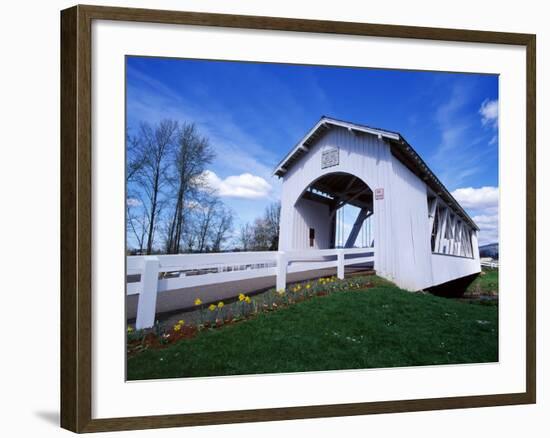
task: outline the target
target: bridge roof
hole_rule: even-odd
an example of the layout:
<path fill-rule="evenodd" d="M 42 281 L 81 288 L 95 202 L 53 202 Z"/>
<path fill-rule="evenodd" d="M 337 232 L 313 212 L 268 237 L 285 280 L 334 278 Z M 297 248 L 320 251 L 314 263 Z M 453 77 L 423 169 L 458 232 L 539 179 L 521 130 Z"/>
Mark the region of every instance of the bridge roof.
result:
<path fill-rule="evenodd" d="M 314 126 L 283 159 L 276 167 L 273 174 L 282 178 L 291 166 L 309 151 L 309 147 L 325 132 L 334 127 L 344 128 L 353 131 L 375 135 L 388 141 L 393 155 L 397 158 L 417 176 L 425 182 L 432 191 L 466 222 L 476 230 L 480 229 L 471 218 L 427 165 L 424 161 L 400 133 L 335 119 L 324 115 Z"/>

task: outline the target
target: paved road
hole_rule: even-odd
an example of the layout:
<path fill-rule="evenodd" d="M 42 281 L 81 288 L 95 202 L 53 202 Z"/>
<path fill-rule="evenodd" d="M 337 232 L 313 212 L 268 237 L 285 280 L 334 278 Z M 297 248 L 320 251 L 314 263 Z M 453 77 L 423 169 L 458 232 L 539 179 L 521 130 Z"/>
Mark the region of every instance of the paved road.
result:
<path fill-rule="evenodd" d="M 157 314 L 190 308 L 194 307 L 194 302 L 196 298 L 200 298 L 203 303 L 217 302 L 221 300 L 226 300 L 238 296 L 239 293 L 252 294 L 274 287 L 276 283 L 276 276 L 269 276 L 267 277 L 258 278 L 247 280 L 242 280 L 212 285 L 189 288 L 185 288 L 163 292 L 157 295 Z M 291 283 L 335 275 L 336 275 L 336 268 L 330 268 L 326 269 L 294 273 L 287 274 L 287 283 Z M 128 320 L 132 320 L 136 317 L 137 307 L 138 295 L 131 295 L 126 297 L 126 314 Z M 363 271 L 368 267 L 355 266 L 346 268 L 345 274 L 350 274 L 354 272 Z"/>

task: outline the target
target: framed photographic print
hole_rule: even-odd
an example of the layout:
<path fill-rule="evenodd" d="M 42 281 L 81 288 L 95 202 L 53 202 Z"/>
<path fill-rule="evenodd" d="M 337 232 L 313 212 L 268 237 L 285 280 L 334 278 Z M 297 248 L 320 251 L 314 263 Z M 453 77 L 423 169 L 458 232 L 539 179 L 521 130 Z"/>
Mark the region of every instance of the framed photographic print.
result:
<path fill-rule="evenodd" d="M 281 18 L 86 6 L 76 6 L 61 12 L 62 285 L 61 290 L 61 421 L 64 428 L 78 432 L 152 428 L 535 403 L 535 35 Z"/>

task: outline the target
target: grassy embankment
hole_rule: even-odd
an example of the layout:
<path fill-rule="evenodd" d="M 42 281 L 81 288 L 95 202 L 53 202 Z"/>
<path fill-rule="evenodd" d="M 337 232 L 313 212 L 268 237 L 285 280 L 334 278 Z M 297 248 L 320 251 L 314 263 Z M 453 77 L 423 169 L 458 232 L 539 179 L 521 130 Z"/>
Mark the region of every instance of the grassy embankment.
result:
<path fill-rule="evenodd" d="M 351 369 L 490 362 L 498 361 L 498 307 L 477 305 L 420 293 L 406 292 L 379 278 L 372 277 L 368 288 L 340 291 L 279 307 L 276 311 L 260 312 L 246 320 L 218 328 L 201 330 L 193 339 L 185 339 L 161 349 L 150 349 L 128 358 L 127 375 L 129 380 L 159 378 L 188 377 Z M 482 276 L 471 286 L 472 290 L 491 289 L 498 280 L 498 273 Z"/>

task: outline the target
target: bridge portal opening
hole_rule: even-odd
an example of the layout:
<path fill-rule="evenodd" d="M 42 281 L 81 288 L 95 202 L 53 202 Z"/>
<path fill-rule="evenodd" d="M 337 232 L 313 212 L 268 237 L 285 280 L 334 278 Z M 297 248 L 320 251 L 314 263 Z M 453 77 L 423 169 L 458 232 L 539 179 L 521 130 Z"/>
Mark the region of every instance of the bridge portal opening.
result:
<path fill-rule="evenodd" d="M 295 217 L 293 241 L 295 248 L 325 249 L 342 248 L 365 248 L 374 246 L 374 215 L 373 191 L 362 179 L 352 174 L 341 172 L 333 172 L 325 175 L 317 179 L 306 188 L 295 204 Z"/>

